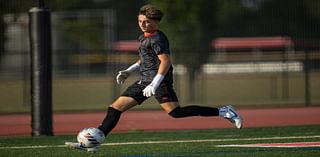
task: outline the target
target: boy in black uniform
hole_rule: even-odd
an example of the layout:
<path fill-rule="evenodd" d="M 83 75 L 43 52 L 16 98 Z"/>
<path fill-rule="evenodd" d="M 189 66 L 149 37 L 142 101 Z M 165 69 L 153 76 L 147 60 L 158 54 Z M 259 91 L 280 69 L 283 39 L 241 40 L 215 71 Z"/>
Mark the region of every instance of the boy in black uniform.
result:
<path fill-rule="evenodd" d="M 139 38 L 140 46 L 138 51 L 139 53 L 139 60 L 135 63 L 125 70 L 119 72 L 116 77 L 117 84 L 122 84 L 130 75 L 133 71 L 140 70 L 140 79 L 127 88 L 127 89 L 108 109 L 106 117 L 98 128 L 107 136 L 110 131 L 115 127 L 119 120 L 122 113 L 131 108 L 142 103 L 151 96 L 155 96 L 155 97 L 165 111 L 171 116 L 175 118 L 179 118 L 193 116 L 221 116 L 231 121 L 235 126 L 235 127 L 240 129 L 242 126 L 242 121 L 239 115 L 231 105 L 218 108 L 214 108 L 194 105 L 182 107 L 180 107 L 176 94 L 173 87 L 173 69 L 170 56 L 169 42 L 165 34 L 158 29 L 159 23 L 164 13 L 150 5 L 145 5 L 139 10 L 138 19 L 139 26 L 143 33 Z M 66 142 L 66 145 L 70 147 L 88 151 L 90 152 L 94 152 L 98 151 L 99 147 L 85 148 L 78 143 Z"/>

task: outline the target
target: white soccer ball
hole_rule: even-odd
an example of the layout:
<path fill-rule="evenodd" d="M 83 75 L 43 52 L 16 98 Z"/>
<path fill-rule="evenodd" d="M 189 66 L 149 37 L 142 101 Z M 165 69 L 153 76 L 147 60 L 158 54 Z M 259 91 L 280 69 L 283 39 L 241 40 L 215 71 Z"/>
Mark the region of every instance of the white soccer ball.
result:
<path fill-rule="evenodd" d="M 84 147 L 94 147 L 99 145 L 104 141 L 105 137 L 104 133 L 100 130 L 96 128 L 92 128 L 92 127 L 90 128 L 85 128 L 80 131 L 77 136 L 77 139 L 80 144 Z"/>

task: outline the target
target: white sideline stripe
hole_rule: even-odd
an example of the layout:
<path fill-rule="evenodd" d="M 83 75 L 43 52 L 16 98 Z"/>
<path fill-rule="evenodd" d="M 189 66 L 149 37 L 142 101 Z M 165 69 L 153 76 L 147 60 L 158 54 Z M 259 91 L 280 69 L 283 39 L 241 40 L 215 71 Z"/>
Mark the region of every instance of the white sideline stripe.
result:
<path fill-rule="evenodd" d="M 148 141 L 134 142 L 130 142 L 110 143 L 105 143 L 101 145 L 103 146 L 111 146 L 130 145 L 134 145 L 153 144 L 160 144 L 179 143 L 193 143 L 212 142 L 218 142 L 237 141 L 245 141 L 264 140 L 272 140 L 291 139 L 305 139 L 316 138 L 320 138 L 320 135 L 317 135 L 313 136 L 298 136 L 278 137 L 272 137 L 252 138 L 248 138 L 228 139 L 214 139 L 194 140 L 182 140 L 162 141 Z M 2 149 L 30 149 L 47 148 L 62 147 L 66 147 L 66 145 L 40 145 L 36 146 L 16 146 L 0 147 L 0 151 Z"/>
<path fill-rule="evenodd" d="M 239 144 L 221 145 L 217 145 L 214 147 L 242 147 L 259 148 L 289 148 L 306 147 L 320 147 L 320 142 L 290 142 L 288 143 L 271 143 L 253 144 Z M 297 144 L 301 143 L 300 144 L 302 145 L 295 145 Z M 304 144 L 306 145 L 303 145 Z"/>
<path fill-rule="evenodd" d="M 319 145 L 315 145 L 301 146 L 263 146 L 247 144 L 241 145 L 242 144 L 238 145 L 217 145 L 214 147 L 237 147 L 241 148 L 239 147 L 248 148 L 290 148 L 305 147 L 320 147 Z"/>

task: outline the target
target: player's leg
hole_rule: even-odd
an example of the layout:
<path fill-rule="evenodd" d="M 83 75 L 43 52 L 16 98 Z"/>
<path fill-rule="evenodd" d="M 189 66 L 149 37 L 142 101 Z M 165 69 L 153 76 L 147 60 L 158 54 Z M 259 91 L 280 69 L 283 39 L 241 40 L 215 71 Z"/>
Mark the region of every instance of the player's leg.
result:
<path fill-rule="evenodd" d="M 144 101 L 149 98 L 143 96 L 143 95 L 142 91 L 145 87 L 146 86 L 141 84 L 137 81 L 126 89 L 122 95 L 109 107 L 106 115 L 100 126 L 98 128 L 105 133 L 105 136 L 107 136 L 111 130 L 115 127 L 119 120 L 122 113 L 131 108 L 135 106 L 144 102 Z"/>
<path fill-rule="evenodd" d="M 232 122 L 238 129 L 242 128 L 242 120 L 240 116 L 232 106 L 227 106 L 219 108 L 208 107 L 199 105 L 192 105 L 181 107 L 180 106 L 175 92 L 171 84 L 163 84 L 157 89 L 155 97 L 161 105 L 162 108 L 171 116 L 175 118 L 180 118 L 192 116 L 220 116 L 225 118 Z"/>
<path fill-rule="evenodd" d="M 99 129 L 104 132 L 104 133 L 106 137 L 117 124 L 120 118 L 122 113 L 138 104 L 136 100 L 130 97 L 121 96 L 109 107 L 108 108 L 107 113 L 105 117 L 102 122 L 98 128 Z"/>
<path fill-rule="evenodd" d="M 99 129 L 104 132 L 104 133 L 106 137 L 117 124 L 121 116 L 122 112 L 124 112 L 129 109 L 137 105 L 138 104 L 136 100 L 130 97 L 121 96 L 109 107 L 108 107 L 106 115 L 101 124 L 98 128 Z M 98 151 L 100 146 L 101 145 L 97 145 L 93 147 L 85 147 L 81 144 L 77 142 L 65 142 L 65 145 L 71 148 L 72 148 L 89 152 L 94 153 Z"/>
<path fill-rule="evenodd" d="M 98 128 L 99 129 L 104 132 L 104 133 L 106 137 L 117 124 L 120 118 L 122 113 L 131 108 L 139 104 L 140 104 L 148 98 L 143 96 L 142 91 L 143 90 L 145 86 L 140 84 L 136 83 L 127 88 L 127 90 L 109 107 L 108 108 L 106 115 L 101 124 Z M 99 145 L 94 147 L 86 148 L 88 147 L 83 147 L 80 143 L 76 142 L 66 142 L 65 144 L 69 147 L 73 148 L 90 152 L 97 152 L 99 149 Z"/>
<path fill-rule="evenodd" d="M 180 118 L 194 116 L 219 116 L 219 110 L 218 108 L 208 107 L 196 105 L 192 105 L 181 107 L 180 106 L 178 102 L 164 102 L 166 103 L 161 103 L 161 107 L 171 116 L 175 118 Z"/>
<path fill-rule="evenodd" d="M 220 116 L 227 119 L 234 124 L 235 127 L 239 129 L 242 128 L 242 120 L 240 116 L 234 108 L 234 107 L 230 105 L 219 108 L 208 107 L 202 106 L 192 105 L 188 106 L 180 107 L 178 102 L 165 102 L 167 103 L 162 103 L 161 106 L 169 115 L 175 118 L 180 118 L 194 116 Z"/>
<path fill-rule="evenodd" d="M 162 83 L 157 90 L 155 96 L 158 101 L 163 109 L 171 116 L 175 118 L 179 118 L 193 116 L 218 116 L 220 111 L 216 108 L 202 106 L 196 105 L 192 105 L 188 106 L 180 107 L 178 99 L 174 90 L 171 83 Z"/>

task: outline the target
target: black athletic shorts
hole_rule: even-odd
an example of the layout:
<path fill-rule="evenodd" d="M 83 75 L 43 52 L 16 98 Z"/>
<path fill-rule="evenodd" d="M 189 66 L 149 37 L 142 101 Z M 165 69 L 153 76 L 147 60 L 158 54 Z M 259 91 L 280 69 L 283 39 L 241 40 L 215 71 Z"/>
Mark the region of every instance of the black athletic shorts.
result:
<path fill-rule="evenodd" d="M 172 85 L 172 83 L 162 82 L 156 91 L 155 96 L 155 97 L 160 104 L 162 103 L 171 102 L 177 102 L 178 100 L 178 99 Z M 135 83 L 130 86 L 126 89 L 121 96 L 124 96 L 131 97 L 137 101 L 139 105 L 143 103 L 144 101 L 148 99 L 148 97 L 143 96 L 143 89 L 151 82 L 136 81 Z"/>

